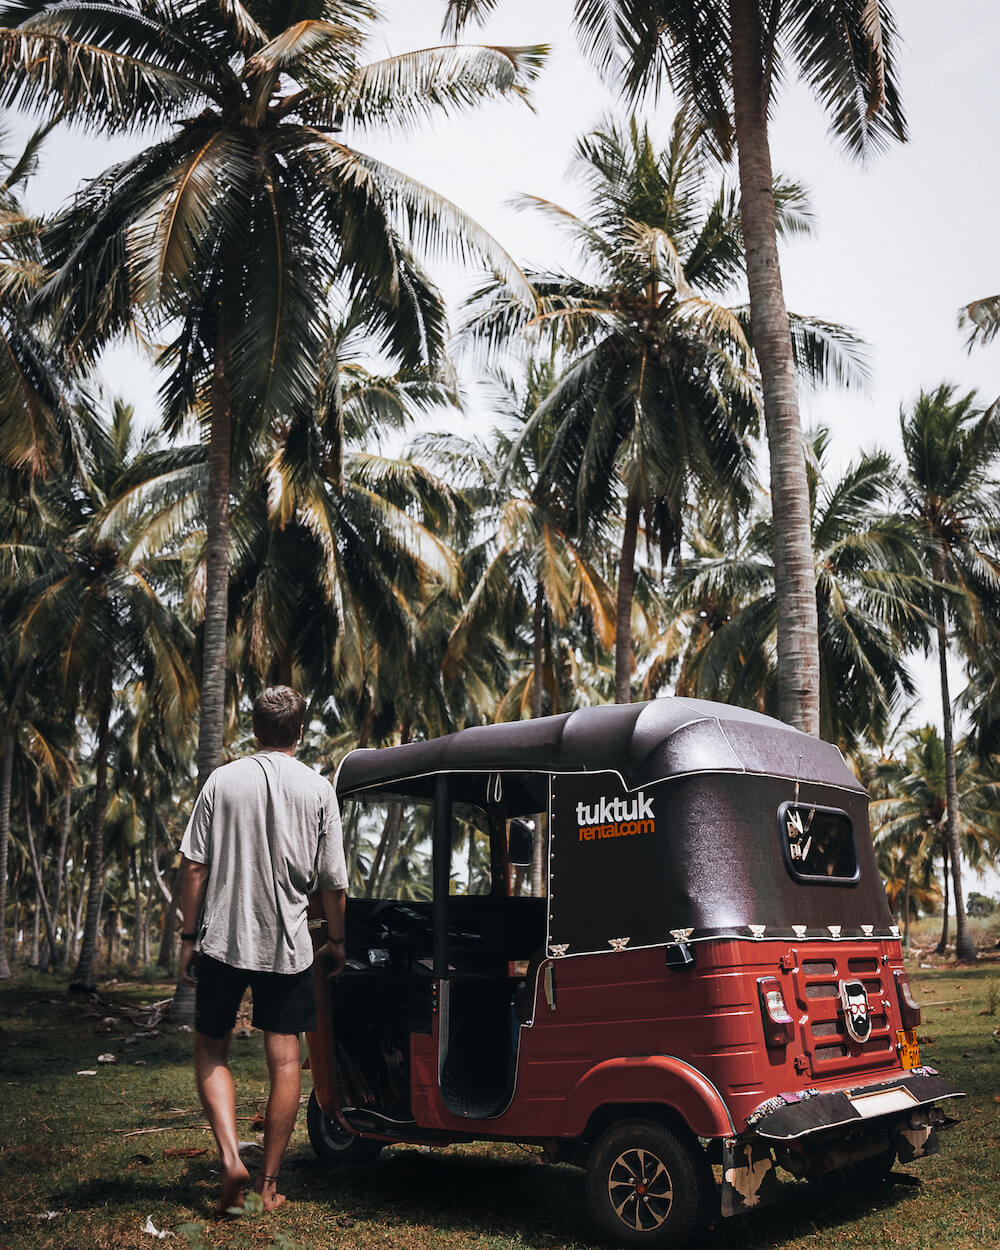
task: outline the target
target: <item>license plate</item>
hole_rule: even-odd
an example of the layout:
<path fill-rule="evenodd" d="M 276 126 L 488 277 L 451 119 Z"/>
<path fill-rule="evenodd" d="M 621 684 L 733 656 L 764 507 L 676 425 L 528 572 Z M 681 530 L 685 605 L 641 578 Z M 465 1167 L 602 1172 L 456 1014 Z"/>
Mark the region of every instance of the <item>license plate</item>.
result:
<path fill-rule="evenodd" d="M 911 1069 L 920 1066 L 920 1057 L 916 1029 L 905 1031 L 897 1031 L 897 1044 L 901 1065 L 905 1069 Z"/>

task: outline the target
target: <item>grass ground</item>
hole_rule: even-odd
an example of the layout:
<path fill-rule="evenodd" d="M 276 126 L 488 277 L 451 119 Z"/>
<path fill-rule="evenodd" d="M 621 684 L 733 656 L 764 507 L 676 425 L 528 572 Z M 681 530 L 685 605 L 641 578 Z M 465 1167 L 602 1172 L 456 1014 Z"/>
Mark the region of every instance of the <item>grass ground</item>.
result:
<path fill-rule="evenodd" d="M 155 1035 L 124 1045 L 139 1029 L 123 1017 L 104 1025 L 108 1012 L 68 999 L 62 981 L 27 974 L 0 987 L 0 1250 L 78 1250 L 154 1246 L 158 1239 L 141 1231 L 150 1217 L 156 1230 L 182 1230 L 168 1245 L 319 1250 L 487 1250 L 585 1248 L 596 1244 L 586 1211 L 582 1172 L 567 1166 L 545 1166 L 535 1154 L 512 1146 L 455 1147 L 433 1152 L 393 1147 L 368 1171 L 329 1173 L 316 1163 L 301 1114 L 282 1176 L 291 1202 L 281 1213 L 202 1227 L 216 1194 L 214 1153 L 195 1098 L 189 1064 L 191 1036 L 161 1022 Z M 718 1226 L 702 1243 L 706 1250 L 814 1250 L 825 1247 L 971 1250 L 1000 1245 L 1000 962 L 964 968 L 913 969 L 914 989 L 924 1008 L 921 1055 L 969 1095 L 959 1106 L 960 1125 L 942 1136 L 941 1154 L 895 1171 L 893 1183 L 872 1193 L 821 1193 L 789 1178 L 780 1204 Z M 254 1141 L 253 1117 L 263 1106 L 267 1080 L 260 1034 L 233 1041 L 232 1062 L 240 1097 L 241 1137 Z M 163 986 L 117 984 L 101 988 L 103 1000 L 128 1009 L 165 996 Z M 115 1066 L 96 1062 L 107 1051 L 119 1057 Z"/>

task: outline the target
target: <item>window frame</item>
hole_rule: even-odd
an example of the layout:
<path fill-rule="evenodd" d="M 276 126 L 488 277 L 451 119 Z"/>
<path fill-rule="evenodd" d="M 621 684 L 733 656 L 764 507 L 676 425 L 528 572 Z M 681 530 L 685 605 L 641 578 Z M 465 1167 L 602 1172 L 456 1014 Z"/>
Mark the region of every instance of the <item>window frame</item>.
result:
<path fill-rule="evenodd" d="M 850 888 L 856 886 L 860 880 L 861 868 L 855 825 L 849 813 L 843 809 L 816 803 L 791 800 L 780 804 L 777 813 L 777 826 L 782 855 L 786 869 L 794 881 L 808 885 L 821 885 Z M 791 856 L 789 839 L 787 835 L 787 816 L 790 809 L 806 809 L 839 817 L 847 822 L 854 862 L 854 871 L 851 877 L 821 875 L 801 871 Z"/>

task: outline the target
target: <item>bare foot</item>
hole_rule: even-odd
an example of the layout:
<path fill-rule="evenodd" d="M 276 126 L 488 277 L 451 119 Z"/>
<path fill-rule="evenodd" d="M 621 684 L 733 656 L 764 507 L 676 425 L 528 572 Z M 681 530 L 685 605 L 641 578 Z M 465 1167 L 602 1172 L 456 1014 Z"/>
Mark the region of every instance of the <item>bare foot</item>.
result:
<path fill-rule="evenodd" d="M 261 1197 L 265 1211 L 273 1211 L 288 1202 L 286 1196 L 277 1191 L 277 1178 L 260 1175 L 255 1182 L 254 1189 Z"/>
<path fill-rule="evenodd" d="M 216 1216 L 221 1218 L 227 1214 L 230 1208 L 244 1206 L 243 1191 L 249 1180 L 249 1172 L 242 1162 L 238 1162 L 233 1168 L 223 1168 L 222 1175 L 222 1189 L 219 1203 L 215 1210 Z"/>

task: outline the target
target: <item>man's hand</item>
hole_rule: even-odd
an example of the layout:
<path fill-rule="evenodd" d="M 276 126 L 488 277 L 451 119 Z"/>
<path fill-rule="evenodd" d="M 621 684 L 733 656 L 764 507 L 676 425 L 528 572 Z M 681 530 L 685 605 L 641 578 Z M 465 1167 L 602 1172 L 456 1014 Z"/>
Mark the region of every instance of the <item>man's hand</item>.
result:
<path fill-rule="evenodd" d="M 316 952 L 318 956 L 326 960 L 328 964 L 327 978 L 331 979 L 339 975 L 344 968 L 346 959 L 345 945 L 343 941 L 337 942 L 329 940 Z"/>
<path fill-rule="evenodd" d="M 193 974 L 196 954 L 193 942 L 185 941 L 182 944 L 179 965 L 179 976 L 182 983 L 194 987 L 197 983 L 196 978 Z"/>

